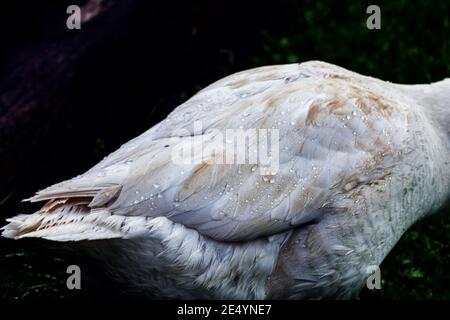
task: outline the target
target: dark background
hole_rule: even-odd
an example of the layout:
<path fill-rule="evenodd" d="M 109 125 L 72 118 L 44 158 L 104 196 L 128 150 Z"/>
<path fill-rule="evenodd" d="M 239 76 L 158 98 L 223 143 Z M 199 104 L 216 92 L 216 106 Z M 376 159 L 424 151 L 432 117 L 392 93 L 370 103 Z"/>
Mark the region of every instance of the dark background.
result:
<path fill-rule="evenodd" d="M 381 8 L 381 30 L 367 30 L 366 25 L 366 9 L 373 1 L 296 1 L 292 0 L 254 1 L 211 0 L 197 1 L 94 0 L 84 1 L 29 1 L 16 0 L 1 2 L 0 8 L 0 219 L 19 213 L 30 213 L 37 207 L 19 202 L 37 190 L 84 172 L 122 144 L 159 122 L 174 108 L 204 86 L 233 72 L 263 65 L 301 62 L 314 59 L 333 63 L 360 73 L 399 83 L 426 83 L 450 77 L 450 1 L 402 1 L 376 2 Z M 361 299 L 450 299 L 449 255 L 450 219 L 448 209 L 419 223 L 406 233 L 381 266 L 382 290 L 374 291 L 364 290 Z M 0 299 L 26 299 L 41 298 L 92 299 L 100 292 L 88 288 L 75 292 L 65 289 L 66 267 L 72 262 L 29 241 L 16 242 L 0 239 Z M 79 30 L 68 30 L 65 25 L 66 9 L 69 4 L 79 4 L 95 15 Z"/>

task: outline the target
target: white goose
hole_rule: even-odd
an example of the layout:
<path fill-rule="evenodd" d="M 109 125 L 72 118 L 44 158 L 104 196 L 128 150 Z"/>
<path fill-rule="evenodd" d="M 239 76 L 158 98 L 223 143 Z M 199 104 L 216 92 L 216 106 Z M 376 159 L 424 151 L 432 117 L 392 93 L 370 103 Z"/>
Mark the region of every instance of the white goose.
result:
<path fill-rule="evenodd" d="M 164 297 L 181 298 L 352 298 L 361 290 L 368 276 L 367 266 L 380 264 L 405 231 L 419 219 L 445 205 L 450 195 L 450 79 L 428 85 L 399 85 L 364 76 L 327 63 L 313 61 L 300 64 L 263 67 L 236 73 L 209 86 L 178 107 L 164 120 L 140 136 L 127 143 L 84 174 L 39 192 L 28 201 L 48 201 L 41 210 L 31 215 L 19 215 L 8 220 L 9 224 L 3 227 L 3 236 L 15 239 L 34 237 L 57 241 L 81 241 L 88 252 L 105 263 L 105 269 L 130 286 Z M 208 149 L 222 143 L 212 129 L 240 128 L 275 128 L 279 130 L 279 171 L 274 175 L 264 176 L 250 164 L 219 164 L 207 159 L 199 163 L 174 164 L 172 150 L 200 137 Z M 193 121 L 201 121 L 204 127 L 199 137 L 193 131 Z M 184 134 L 174 133 L 179 128 L 186 129 Z M 211 157 L 223 156 L 216 152 Z"/>

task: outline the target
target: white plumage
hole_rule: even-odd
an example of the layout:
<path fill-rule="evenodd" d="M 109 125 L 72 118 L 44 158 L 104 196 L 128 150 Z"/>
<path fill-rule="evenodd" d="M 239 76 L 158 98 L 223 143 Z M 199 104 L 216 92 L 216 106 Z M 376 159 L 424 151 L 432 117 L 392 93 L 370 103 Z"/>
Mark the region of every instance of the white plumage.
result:
<path fill-rule="evenodd" d="M 89 253 L 105 262 L 109 272 L 130 286 L 165 297 L 200 298 L 351 298 L 365 285 L 368 265 L 379 265 L 407 228 L 420 218 L 444 206 L 450 195 L 450 119 L 450 80 L 428 85 L 410 86 L 393 84 L 357 74 L 327 63 L 313 61 L 299 64 L 264 67 L 236 73 L 209 86 L 175 109 L 165 120 L 126 144 L 84 174 L 38 192 L 30 201 L 48 201 L 38 213 L 11 218 L 2 235 L 11 238 L 37 237 L 58 241 L 83 241 Z M 273 128 L 279 130 L 280 156 L 278 173 L 265 177 L 251 164 L 217 164 L 212 160 L 223 157 L 219 147 L 224 141 L 213 129 L 230 129 Z M 200 163 L 177 164 L 172 161 L 172 149 L 200 138 L 208 150 L 216 150 Z M 198 136 L 193 127 L 194 121 L 201 121 L 204 130 Z M 98 246 L 98 239 L 103 239 L 108 245 Z"/>

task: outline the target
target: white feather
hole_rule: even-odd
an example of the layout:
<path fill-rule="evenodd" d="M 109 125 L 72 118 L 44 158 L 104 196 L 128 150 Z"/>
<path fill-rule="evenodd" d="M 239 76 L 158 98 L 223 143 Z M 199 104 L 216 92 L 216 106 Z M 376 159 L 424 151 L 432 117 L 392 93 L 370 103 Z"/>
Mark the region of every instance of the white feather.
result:
<path fill-rule="evenodd" d="M 330 64 L 313 61 L 308 63 L 266 67 L 243 71 L 220 80 L 206 88 L 177 108 L 163 121 L 123 146 L 84 174 L 38 192 L 30 201 L 49 200 L 39 213 L 11 218 L 2 235 L 12 238 L 38 237 L 59 241 L 118 239 L 119 249 L 95 256 L 106 259 L 124 282 L 171 297 L 259 298 L 299 298 L 350 297 L 358 292 L 364 283 L 366 266 L 381 262 L 407 228 L 419 219 L 443 206 L 449 198 L 450 183 L 449 154 L 450 85 L 448 80 L 437 84 L 414 86 L 397 85 L 361 75 Z M 280 164 L 278 173 L 269 179 L 253 168 L 254 164 L 225 165 L 212 163 L 212 157 L 200 163 L 176 164 L 172 158 L 172 149 L 203 139 L 206 150 L 218 150 L 223 141 L 214 129 L 223 130 L 240 128 L 277 128 L 280 134 Z M 194 131 L 193 121 L 202 121 L 203 129 L 200 135 Z M 96 241 L 88 248 L 97 254 Z"/>

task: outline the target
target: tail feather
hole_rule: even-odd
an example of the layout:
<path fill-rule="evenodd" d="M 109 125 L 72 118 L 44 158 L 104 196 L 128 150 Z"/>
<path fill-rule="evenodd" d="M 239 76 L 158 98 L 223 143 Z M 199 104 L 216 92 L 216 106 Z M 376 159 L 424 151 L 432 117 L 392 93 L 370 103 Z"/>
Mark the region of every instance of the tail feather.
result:
<path fill-rule="evenodd" d="M 114 215 L 105 209 L 91 209 L 85 204 L 75 203 L 68 201 L 59 200 L 58 205 L 52 202 L 48 203 L 39 211 L 30 215 L 21 214 L 7 220 L 8 224 L 2 228 L 2 236 L 7 238 L 18 239 L 34 237 L 57 241 L 72 241 L 123 238 L 128 238 L 139 234 L 146 231 L 146 221 L 145 217 L 130 217 Z"/>
<path fill-rule="evenodd" d="M 38 192 L 35 196 L 22 201 L 36 202 L 41 201 L 50 200 L 50 203 L 54 203 L 57 199 L 61 201 L 75 200 L 84 202 L 88 200 L 87 204 L 91 207 L 99 207 L 104 205 L 111 201 L 115 200 L 119 195 L 122 189 L 121 185 L 104 186 L 93 188 L 93 187 L 82 189 L 77 189 L 71 190 L 64 187 L 59 187 L 56 185 Z"/>

